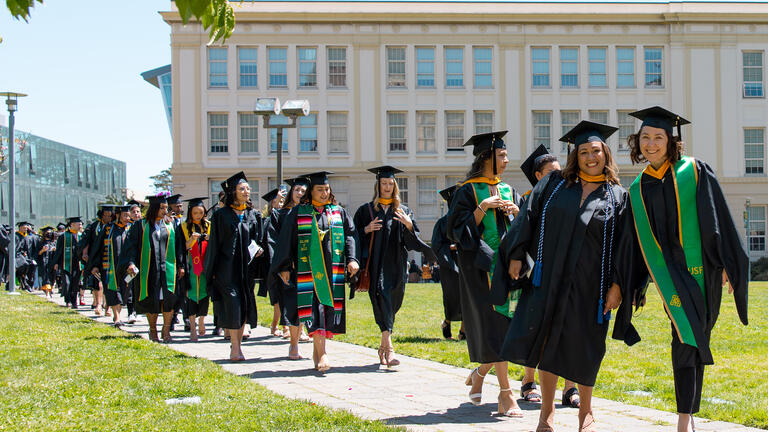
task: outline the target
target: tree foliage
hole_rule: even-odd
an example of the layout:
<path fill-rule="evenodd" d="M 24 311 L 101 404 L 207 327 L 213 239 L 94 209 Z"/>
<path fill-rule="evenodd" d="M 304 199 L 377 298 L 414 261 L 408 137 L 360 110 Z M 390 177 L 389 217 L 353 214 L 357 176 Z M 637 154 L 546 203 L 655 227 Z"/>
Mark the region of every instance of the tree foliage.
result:
<path fill-rule="evenodd" d="M 153 186 L 157 193 L 162 192 L 171 192 L 173 188 L 172 176 L 169 167 L 169 169 L 162 170 L 159 174 L 149 177 L 153 182 Z"/>
<path fill-rule="evenodd" d="M 36 2 L 42 4 L 44 0 L 6 0 L 7 7 L 14 18 L 19 19 L 23 19 L 26 23 L 30 15 L 30 9 L 33 8 Z"/>

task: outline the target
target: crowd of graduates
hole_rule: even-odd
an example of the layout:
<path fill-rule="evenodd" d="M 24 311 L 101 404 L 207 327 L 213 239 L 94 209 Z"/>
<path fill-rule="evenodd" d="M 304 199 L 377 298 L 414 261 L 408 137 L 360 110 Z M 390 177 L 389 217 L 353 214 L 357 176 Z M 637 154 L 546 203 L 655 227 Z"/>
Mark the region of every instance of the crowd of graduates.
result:
<path fill-rule="evenodd" d="M 352 212 L 338 205 L 326 170 L 286 180 L 290 188 L 278 188 L 262 197 L 267 204 L 262 211 L 254 204 L 246 175 L 241 171 L 223 182 L 219 202 L 206 207 L 204 198 L 159 195 L 149 197 L 146 212 L 138 202 L 101 206 L 97 219 L 84 227 L 77 216 L 55 228 L 43 227 L 37 235 L 30 224 L 22 221 L 16 233 L 16 273 L 23 289 L 41 288 L 49 297 L 55 284 L 69 307 L 82 307 L 84 289 L 92 290 L 97 315 L 111 310 L 115 326 L 136 322 L 136 314 L 147 315 L 150 340 L 170 342 L 172 326 L 183 321 L 192 341 L 206 334 L 204 319 L 213 303 L 215 333 L 231 341 L 230 361 L 245 360 L 240 344 L 248 335 L 248 327 L 257 325 L 256 295 L 268 296 L 273 307 L 272 335 L 290 339 L 288 359 L 303 360 L 297 344 L 312 340 L 314 369 L 324 374 L 332 368 L 324 341 L 346 332 L 346 300 L 367 293 L 381 337 L 379 360 L 383 367 L 399 366 L 391 338 L 410 276 L 440 280 L 444 307 L 443 336 L 451 338 L 451 322 L 462 321 L 459 338 L 467 341 L 470 360 L 479 364 L 466 379 L 470 402 L 480 406 L 485 375 L 494 367 L 500 388 L 497 413 L 504 416 L 523 417 L 509 384 L 507 361 L 525 366 L 520 398 L 542 404 L 536 432 L 554 431 L 554 397 L 558 376 L 565 379 L 562 404 L 579 408 L 579 431 L 596 431 L 590 401 L 604 353 L 610 320 L 615 320 L 612 337 L 633 346 L 641 337 L 632 324 L 633 313 L 644 304 L 649 281 L 654 281 L 670 322 L 679 432 L 695 431 L 692 414 L 699 411 L 705 365 L 714 364 L 709 342 L 720 308 L 723 286 L 727 284 L 742 322 L 747 325 L 747 257 L 714 172 L 706 162 L 685 155 L 681 129 L 689 121 L 656 106 L 632 114 L 644 123 L 628 140 L 633 163 L 648 163 L 632 184 L 622 186 L 607 140 L 618 128 L 583 120 L 562 138 L 569 150 L 564 166 L 541 145 L 520 166 L 533 188 L 522 194 L 500 179 L 508 164 L 504 132 L 481 134 L 468 139 L 475 159 L 463 182 L 439 192 L 450 208 L 434 227 L 430 245 L 423 241 L 413 211 L 401 202 L 394 166 L 370 168 L 374 177 L 371 200 Z M 427 260 L 423 269 L 408 260 L 409 251 L 423 254 Z M 8 227 L 0 233 L 0 247 L 7 249 Z M 156 330 L 160 314 L 163 318 L 160 336 Z"/>

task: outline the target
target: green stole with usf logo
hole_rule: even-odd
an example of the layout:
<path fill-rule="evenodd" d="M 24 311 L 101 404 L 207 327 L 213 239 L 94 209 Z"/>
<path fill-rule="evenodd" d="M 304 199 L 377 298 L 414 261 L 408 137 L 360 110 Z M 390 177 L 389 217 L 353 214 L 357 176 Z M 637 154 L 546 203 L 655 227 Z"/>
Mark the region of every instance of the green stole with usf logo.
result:
<path fill-rule="evenodd" d="M 681 342 L 696 347 L 697 345 L 692 328 L 684 309 L 658 242 L 652 231 L 642 194 L 641 173 L 630 186 L 630 194 L 635 226 L 641 250 L 650 274 L 655 283 L 664 303 L 668 315 L 672 321 Z M 697 176 L 695 160 L 685 156 L 671 167 L 677 201 L 677 209 L 680 240 L 684 253 L 688 270 L 697 283 L 703 295 L 706 299 L 704 281 L 701 239 L 696 200 Z"/>

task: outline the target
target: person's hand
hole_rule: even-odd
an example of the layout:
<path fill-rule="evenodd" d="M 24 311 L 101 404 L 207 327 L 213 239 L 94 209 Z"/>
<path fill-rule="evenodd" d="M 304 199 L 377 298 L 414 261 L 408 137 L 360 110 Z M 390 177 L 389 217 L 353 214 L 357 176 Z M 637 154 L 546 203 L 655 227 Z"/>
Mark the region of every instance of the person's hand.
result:
<path fill-rule="evenodd" d="M 413 223 L 411 219 L 402 209 L 403 208 L 399 208 L 395 211 L 395 215 L 393 219 L 397 220 L 399 222 L 405 226 L 409 231 L 413 231 Z"/>
<path fill-rule="evenodd" d="M 201 236 L 201 234 L 197 232 L 193 232 L 190 237 L 195 240 L 198 241 Z"/>
<path fill-rule="evenodd" d="M 185 269 L 182 267 L 177 267 L 177 272 L 178 274 L 177 279 L 180 279 L 184 277 L 185 273 Z"/>
<path fill-rule="evenodd" d="M 263 248 L 259 248 L 259 251 L 254 255 L 254 259 L 255 257 L 259 257 L 264 254 L 264 250 Z"/>
<path fill-rule="evenodd" d="M 457 249 L 457 248 L 456 244 L 451 244 L 449 247 L 450 250 L 452 251 L 456 251 Z"/>
<path fill-rule="evenodd" d="M 83 261 L 87 261 L 88 259 L 88 254 L 84 251 L 82 254 L 82 259 Z"/>
<path fill-rule="evenodd" d="M 511 278 L 515 280 L 519 279 L 521 268 L 522 270 L 522 262 L 523 261 L 511 259 L 509 263 L 509 268 L 508 272 Z"/>
<path fill-rule="evenodd" d="M 734 290 L 733 286 L 729 280 L 726 272 L 724 268 L 722 275 L 722 285 L 724 285 L 728 284 L 729 289 L 728 290 L 728 294 L 733 294 Z"/>
<path fill-rule="evenodd" d="M 622 301 L 622 296 L 620 287 L 614 282 L 606 295 L 605 307 L 604 308 L 603 315 L 607 314 L 610 311 L 618 308 Z"/>
<path fill-rule="evenodd" d="M 347 266 L 347 270 L 351 276 L 355 275 L 358 272 L 359 268 L 359 264 L 355 261 L 350 261 Z"/>
<path fill-rule="evenodd" d="M 382 220 L 377 217 L 376 216 L 364 229 L 364 233 L 368 234 L 372 232 L 380 230 L 382 226 Z"/>
<path fill-rule="evenodd" d="M 53 269 L 55 270 L 53 271 L 58 271 L 58 264 L 54 264 Z"/>
<path fill-rule="evenodd" d="M 504 201 L 504 211 L 507 216 L 511 215 L 515 217 L 516 217 L 519 212 L 519 208 L 514 202 L 510 201 Z"/>
<path fill-rule="evenodd" d="M 487 198 L 481 202 L 478 206 L 484 211 L 491 209 L 499 208 L 504 206 L 504 201 L 498 196 L 492 196 Z"/>
<path fill-rule="evenodd" d="M 288 285 L 290 281 L 290 271 L 283 271 L 279 272 L 279 274 L 280 277 L 285 284 Z"/>
<path fill-rule="evenodd" d="M 99 271 L 97 267 L 93 267 L 91 271 L 92 275 L 96 276 L 100 276 Z"/>
<path fill-rule="evenodd" d="M 134 276 L 139 273 L 139 269 L 133 264 L 131 264 L 128 268 L 127 270 L 130 275 L 133 276 Z"/>
<path fill-rule="evenodd" d="M 44 252 L 48 251 L 49 248 L 48 245 L 43 245 L 41 249 L 42 252 Z"/>

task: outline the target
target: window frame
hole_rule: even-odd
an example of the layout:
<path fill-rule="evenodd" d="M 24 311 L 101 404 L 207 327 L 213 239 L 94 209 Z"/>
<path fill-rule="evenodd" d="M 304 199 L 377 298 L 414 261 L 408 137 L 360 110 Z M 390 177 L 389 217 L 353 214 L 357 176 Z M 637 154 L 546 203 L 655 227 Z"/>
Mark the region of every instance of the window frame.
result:
<path fill-rule="evenodd" d="M 385 50 L 386 62 L 386 77 L 387 81 L 386 86 L 389 89 L 407 89 L 407 46 L 395 45 L 390 46 L 388 45 Z M 402 59 L 395 59 L 391 58 L 390 53 L 394 53 L 396 51 L 402 51 Z M 391 66 L 394 64 L 402 64 L 401 68 L 402 72 L 392 72 Z M 395 81 L 394 76 L 399 76 L 402 75 L 402 80 Z M 397 84 L 393 84 L 394 82 L 401 83 L 401 85 Z"/>
<path fill-rule="evenodd" d="M 300 89 L 318 89 L 318 75 L 317 70 L 318 50 L 318 46 L 296 46 L 297 88 Z M 306 50 L 314 50 L 314 59 L 310 60 L 302 59 L 302 52 Z M 302 65 L 313 65 L 313 73 L 302 73 Z M 306 77 L 314 77 L 314 84 L 302 84 L 302 77 Z"/>
<path fill-rule="evenodd" d="M 348 135 L 349 129 L 349 115 L 347 111 L 327 111 L 328 137 L 328 154 L 348 154 L 349 137 Z M 336 142 L 341 142 L 341 140 L 333 138 L 332 130 L 343 128 L 344 130 L 344 150 L 335 150 L 333 143 Z M 339 124 L 332 124 L 332 118 L 337 115 L 344 115 L 344 122 L 343 126 Z"/>
<path fill-rule="evenodd" d="M 415 46 L 415 66 L 416 82 L 415 87 L 418 89 L 435 89 L 436 87 L 435 71 L 436 49 L 434 46 Z M 431 50 L 432 54 L 432 58 L 430 59 L 423 60 L 419 58 L 420 51 L 424 51 L 425 50 Z M 421 72 L 419 69 L 422 64 L 431 64 L 431 72 L 429 73 Z M 421 76 L 431 76 L 431 85 L 420 84 Z"/>
<path fill-rule="evenodd" d="M 552 89 L 551 78 L 551 46 L 531 46 L 531 71 L 532 83 L 531 85 L 532 89 Z M 536 73 L 536 65 L 546 63 L 546 73 Z M 546 53 L 546 60 L 536 59 L 535 52 L 540 51 Z M 538 77 L 546 77 L 546 85 L 536 83 Z"/>
<path fill-rule="evenodd" d="M 464 72 L 464 56 L 465 46 L 445 46 L 444 49 L 445 76 L 444 89 L 465 89 Z M 449 59 L 448 51 L 455 51 L 461 53 L 461 59 L 458 60 L 454 59 Z M 448 66 L 452 64 L 458 64 L 459 66 L 460 73 L 450 72 Z M 455 85 L 451 85 L 450 82 L 451 77 L 460 77 L 460 84 Z"/>
<path fill-rule="evenodd" d="M 237 46 L 238 75 L 238 89 L 258 89 L 258 46 Z M 245 63 L 251 63 L 254 69 L 254 73 L 243 73 L 244 60 L 241 57 L 242 50 L 255 50 L 255 59 L 245 61 Z M 243 77 L 253 77 L 254 85 L 243 85 Z"/>
<path fill-rule="evenodd" d="M 228 131 L 229 125 L 229 112 L 208 112 L 207 118 L 208 140 L 208 155 L 225 155 L 229 153 L 229 147 L 228 143 L 229 139 L 229 135 Z M 221 125 L 212 125 L 213 116 L 222 116 L 221 118 L 225 119 L 225 124 Z M 224 131 L 224 138 L 214 138 L 213 135 L 214 128 Z M 223 148 L 223 150 L 214 150 L 214 141 L 219 142 L 225 142 L 225 145 L 217 145 L 216 148 Z"/>
<path fill-rule="evenodd" d="M 272 89 L 288 89 L 288 70 L 287 66 L 288 56 L 288 47 L 284 46 L 267 46 L 267 65 L 268 71 L 267 78 L 268 76 L 267 88 Z M 284 51 L 284 59 L 273 60 L 271 55 L 273 51 L 282 50 Z M 273 66 L 280 63 L 282 63 L 284 67 L 284 73 L 280 74 L 273 72 Z M 273 84 L 273 77 L 280 77 L 283 76 L 284 85 Z"/>
<path fill-rule="evenodd" d="M 437 125 L 437 111 L 433 110 L 415 110 L 417 141 L 416 153 L 421 154 L 437 154 L 437 141 L 436 137 Z M 421 121 L 425 115 L 432 115 L 432 123 L 425 123 Z M 427 138 L 424 132 L 431 128 L 431 138 Z M 431 142 L 431 147 L 426 145 Z"/>
<path fill-rule="evenodd" d="M 766 171 L 765 167 L 766 163 L 766 129 L 763 127 L 743 127 L 744 143 L 744 175 L 747 177 L 761 177 L 766 175 Z M 756 147 L 762 151 L 762 156 L 758 158 L 752 157 L 748 157 L 748 147 Z M 748 142 L 748 132 L 753 132 L 751 131 L 760 132 L 761 138 L 761 142 Z M 759 162 L 759 166 L 749 167 L 749 161 L 755 161 Z M 750 168 L 759 169 L 761 172 L 749 172 Z"/>
<path fill-rule="evenodd" d="M 207 89 L 228 89 L 228 55 L 228 46 L 218 47 L 208 46 L 207 49 L 208 84 Z M 224 73 L 212 72 L 212 64 L 223 64 L 224 68 Z M 212 59 L 211 54 L 214 52 L 224 52 L 224 59 Z M 212 78 L 215 77 L 223 77 L 223 84 L 214 86 Z"/>
<path fill-rule="evenodd" d="M 328 71 L 327 89 L 347 89 L 347 46 L 326 46 L 326 60 Z M 332 59 L 331 52 L 334 50 L 342 50 L 344 55 L 343 60 Z M 343 65 L 343 73 L 338 73 L 333 71 L 332 64 L 336 64 L 339 63 Z M 343 85 L 337 85 L 333 84 L 333 77 L 343 77 Z"/>
<path fill-rule="evenodd" d="M 445 120 L 446 146 L 447 151 L 464 151 L 463 145 L 465 141 L 466 128 L 465 130 L 466 122 L 466 112 L 462 110 L 446 110 L 444 113 Z M 461 124 L 451 123 L 449 117 L 454 114 L 457 118 L 461 117 Z M 460 127 L 461 131 L 461 137 L 451 137 L 452 130 L 456 130 Z M 453 139 L 457 145 L 451 146 L 451 140 Z"/>
<path fill-rule="evenodd" d="M 298 152 L 302 154 L 317 154 L 319 142 L 318 135 L 319 118 L 318 112 L 310 112 L 307 116 L 303 116 L 298 118 L 296 123 L 298 143 L 299 144 Z M 304 141 L 312 141 L 311 139 L 303 140 L 302 133 L 306 130 L 310 130 L 314 128 L 314 149 L 307 150 L 303 149 Z M 314 118 L 314 124 L 303 125 L 302 122 L 306 122 L 309 118 Z"/>
<path fill-rule="evenodd" d="M 560 89 L 565 89 L 567 90 L 580 88 L 579 64 L 580 58 L 580 48 L 577 46 L 559 46 L 560 84 Z M 576 72 L 574 73 L 564 73 L 565 65 L 571 65 L 575 66 Z M 564 59 L 563 54 L 567 52 L 575 52 L 576 56 L 575 60 L 573 59 Z M 575 76 L 575 84 L 571 85 L 564 84 L 566 77 L 570 78 Z"/>
<path fill-rule="evenodd" d="M 494 89 L 493 68 L 493 61 L 494 59 L 493 46 L 472 46 L 473 58 L 473 89 Z M 482 59 L 478 60 L 477 55 L 479 50 L 488 50 L 490 53 L 490 59 Z M 478 65 L 482 64 L 488 64 L 490 72 L 487 73 L 483 72 L 478 73 Z M 478 78 L 483 78 L 488 77 L 489 81 L 488 85 L 478 85 Z"/>
<path fill-rule="evenodd" d="M 258 138 L 259 128 L 258 126 L 259 122 L 259 116 L 250 112 L 238 112 L 238 148 L 239 154 L 259 154 L 259 142 Z M 255 123 L 244 125 L 243 122 L 243 116 L 253 116 Z M 243 130 L 253 130 L 255 138 L 243 138 Z M 248 143 L 254 146 L 255 150 L 244 150 L 244 141 L 248 141 Z"/>
<path fill-rule="evenodd" d="M 539 145 L 543 144 L 547 149 L 551 151 L 552 143 L 552 110 L 532 110 L 532 115 L 533 137 L 534 147 L 538 148 Z M 547 137 L 547 142 L 543 142 L 544 137 L 539 135 L 538 136 L 539 128 L 546 127 L 549 133 Z M 537 115 L 547 115 L 548 119 L 548 123 L 537 123 Z"/>
<path fill-rule="evenodd" d="M 608 56 L 608 47 L 604 46 L 588 46 L 587 49 L 588 71 L 588 84 L 589 88 L 600 89 L 608 89 L 608 68 L 607 64 Z M 592 60 L 592 52 L 601 50 L 603 54 L 602 60 Z M 593 77 L 598 77 L 601 76 L 604 82 L 602 85 L 596 85 L 592 83 Z M 597 73 L 593 72 L 593 66 L 602 64 L 603 68 L 603 73 Z"/>
<path fill-rule="evenodd" d="M 636 47 L 632 46 L 617 46 L 615 51 L 616 53 L 616 88 L 627 89 L 632 89 L 637 87 L 635 63 L 636 63 Z M 630 50 L 632 54 L 631 60 L 621 59 L 619 53 L 623 50 Z M 626 77 L 631 76 L 632 80 L 632 84 L 628 86 L 621 85 L 621 77 Z M 631 63 L 631 73 L 621 73 L 622 65 L 622 64 Z"/>
<path fill-rule="evenodd" d="M 742 76 L 743 86 L 742 97 L 751 99 L 756 98 L 765 98 L 765 55 L 763 50 L 742 50 Z M 748 68 L 751 69 L 759 69 L 760 73 L 760 81 L 747 81 L 745 77 Z M 746 54 L 759 54 L 760 62 L 760 66 L 746 65 Z M 748 95 L 748 84 L 760 84 L 759 90 L 761 94 Z"/>
<path fill-rule="evenodd" d="M 644 46 L 643 48 L 644 58 L 644 88 L 651 89 L 664 89 L 664 46 Z M 648 79 L 649 75 L 655 75 L 658 73 L 649 73 L 649 62 L 659 62 L 659 70 L 658 74 L 659 78 L 659 84 L 649 84 Z M 648 54 L 650 50 L 658 50 L 660 57 L 659 59 L 649 59 Z"/>
<path fill-rule="evenodd" d="M 387 145 L 388 153 L 408 153 L 407 125 L 408 121 L 408 111 L 386 111 L 387 119 Z M 393 144 L 393 127 L 402 130 L 402 143 L 397 143 Z M 392 121 L 394 115 L 402 116 L 403 122 L 402 124 L 393 124 Z M 393 145 L 402 145 L 402 149 L 393 149 Z"/>

